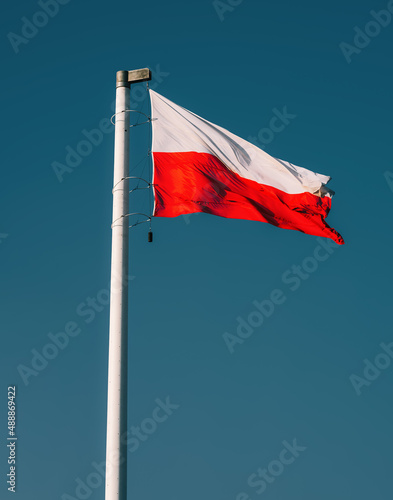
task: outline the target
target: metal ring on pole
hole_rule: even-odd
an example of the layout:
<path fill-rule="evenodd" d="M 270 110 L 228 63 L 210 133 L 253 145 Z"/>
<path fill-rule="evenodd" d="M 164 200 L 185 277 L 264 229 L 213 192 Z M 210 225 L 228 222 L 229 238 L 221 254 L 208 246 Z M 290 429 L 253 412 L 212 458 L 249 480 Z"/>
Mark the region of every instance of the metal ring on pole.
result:
<path fill-rule="evenodd" d="M 129 226 L 129 228 L 132 228 L 140 224 L 147 223 L 151 223 L 151 218 L 141 221 L 138 222 L 134 224 Z"/>
<path fill-rule="evenodd" d="M 132 188 L 129 192 L 130 194 L 137 190 L 151 189 L 150 188 L 150 186 L 146 186 L 148 187 L 137 187 L 133 189 Z"/>
<path fill-rule="evenodd" d="M 151 222 L 152 217 L 147 214 L 143 213 L 135 212 L 136 213 L 131 213 L 123 215 L 118 218 L 112 222 L 111 227 L 111 228 L 115 227 L 115 223 L 124 218 L 136 215 L 142 215 L 148 218 L 146 221 L 143 221 L 144 222 Z M 132 227 L 141 223 L 142 223 L 142 221 L 133 225 L 132 225 L 128 227 Z"/>
<path fill-rule="evenodd" d="M 150 223 L 150 231 L 151 229 L 151 224 L 152 216 L 150 216 L 144 213 L 140 213 L 136 212 L 137 213 L 131 213 L 126 215 L 127 217 L 129 216 L 138 215 L 142 215 L 146 217 L 147 217 L 147 219 L 142 221 L 139 221 L 134 224 L 133 224 L 128 227 L 131 228 L 143 223 Z"/>
<path fill-rule="evenodd" d="M 157 118 L 153 118 L 144 113 L 140 111 L 134 110 L 123 110 L 123 111 L 116 113 L 111 116 L 110 120 L 113 125 L 115 125 L 115 122 L 113 122 L 113 119 L 116 115 L 128 112 L 133 112 L 138 113 L 144 115 L 147 119 L 147 121 L 143 122 L 138 124 L 130 125 L 130 128 L 136 126 L 141 125 L 146 123 L 150 123 L 152 121 L 157 120 Z"/>
<path fill-rule="evenodd" d="M 147 183 L 149 187 L 151 184 L 151 183 L 145 179 L 144 179 L 140 177 L 135 176 L 131 176 L 127 178 L 130 179 L 139 179 Z"/>
<path fill-rule="evenodd" d="M 142 189 L 147 189 L 151 187 L 152 185 L 153 184 L 147 181 L 147 180 L 140 177 L 134 176 L 130 176 L 122 178 L 113 186 L 112 192 L 113 193 L 117 185 L 124 181 L 124 180 L 131 179 L 139 179 L 147 183 L 149 185 L 145 188 L 139 188 Z M 132 192 L 132 189 L 131 191 L 128 192 Z"/>
<path fill-rule="evenodd" d="M 140 177 L 133 176 L 129 178 L 132 178 L 142 180 L 144 182 L 146 182 L 147 186 L 145 187 L 141 187 L 137 186 L 136 188 L 130 190 L 129 193 L 131 193 L 135 191 L 135 190 L 150 189 L 151 187 L 151 183 L 147 181 L 147 180 Z"/>

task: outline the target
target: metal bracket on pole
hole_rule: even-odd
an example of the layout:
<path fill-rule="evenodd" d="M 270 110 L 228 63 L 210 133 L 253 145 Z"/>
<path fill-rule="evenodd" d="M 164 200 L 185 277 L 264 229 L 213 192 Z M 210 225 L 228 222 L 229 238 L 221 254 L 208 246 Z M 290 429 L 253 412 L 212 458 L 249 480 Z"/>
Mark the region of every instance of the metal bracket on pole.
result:
<path fill-rule="evenodd" d="M 138 83 L 152 80 L 151 70 L 148 68 L 144 68 L 136 70 L 128 71 L 118 71 L 116 77 L 116 87 L 122 87 L 124 86 L 129 87 L 131 84 Z"/>

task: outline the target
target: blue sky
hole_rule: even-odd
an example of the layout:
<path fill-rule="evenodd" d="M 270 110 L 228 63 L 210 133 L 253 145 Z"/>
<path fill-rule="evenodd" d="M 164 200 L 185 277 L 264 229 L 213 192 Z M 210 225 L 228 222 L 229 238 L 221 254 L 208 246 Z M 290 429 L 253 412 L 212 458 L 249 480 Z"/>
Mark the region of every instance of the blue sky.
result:
<path fill-rule="evenodd" d="M 153 221 L 154 244 L 147 244 L 147 227 L 142 225 L 131 231 L 130 273 L 129 428 L 140 434 L 129 448 L 129 498 L 248 500 L 260 499 L 387 500 L 391 497 L 392 399 L 391 264 L 393 191 L 385 173 L 392 172 L 391 145 L 393 23 L 387 14 L 375 14 L 392 6 L 385 1 L 263 2 L 252 0 L 141 2 L 63 2 L 49 7 L 52 17 L 41 16 L 44 3 L 19 1 L 8 4 L 1 17 L 2 90 L 0 97 L 3 120 L 0 245 L 1 259 L 1 374 L 3 401 L 1 413 L 1 498 L 7 498 L 6 401 L 7 386 L 17 385 L 17 493 L 21 500 L 102 500 L 105 494 L 99 465 L 104 461 L 109 307 L 106 301 L 110 272 L 113 153 L 113 132 L 105 126 L 113 111 L 115 71 L 151 67 L 155 89 L 175 102 L 247 139 L 251 138 L 272 155 L 332 177 L 331 188 L 336 191 L 328 221 L 345 237 L 345 246 L 322 246 L 318 238 L 256 222 L 223 219 L 203 214 Z M 149 175 L 150 164 L 143 159 L 148 147 L 147 125 L 132 130 L 132 171 Z M 90 131 L 101 127 L 103 132 L 74 168 L 66 163 L 67 152 L 77 149 Z M 281 301 L 259 327 L 247 326 L 259 303 L 281 292 Z M 283 130 L 272 137 L 266 131 L 276 109 L 293 115 Z M 145 86 L 133 92 L 136 109 L 149 112 Z M 149 210 L 146 190 L 130 199 L 134 211 Z M 224 334 L 236 335 L 241 323 L 244 338 L 229 351 Z M 54 161 L 69 166 L 60 181 L 53 168 Z M 164 405 L 166 419 L 158 424 L 152 416 Z M 64 347 L 50 350 L 55 337 Z"/>

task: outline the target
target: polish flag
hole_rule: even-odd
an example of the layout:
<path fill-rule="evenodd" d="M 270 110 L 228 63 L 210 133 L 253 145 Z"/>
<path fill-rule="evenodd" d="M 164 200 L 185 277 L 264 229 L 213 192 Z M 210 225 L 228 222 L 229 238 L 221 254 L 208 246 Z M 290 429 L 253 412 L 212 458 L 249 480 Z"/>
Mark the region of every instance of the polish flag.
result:
<path fill-rule="evenodd" d="M 272 157 L 259 148 L 218 126 L 177 105 L 150 89 L 153 133 L 152 145 L 153 165 L 154 217 L 173 217 L 184 214 L 203 212 L 223 217 L 267 222 L 278 227 L 300 231 L 312 235 L 330 238 L 339 244 L 344 244 L 344 240 L 337 231 L 327 225 L 325 221 L 330 209 L 333 192 L 326 187 L 329 177 Z"/>

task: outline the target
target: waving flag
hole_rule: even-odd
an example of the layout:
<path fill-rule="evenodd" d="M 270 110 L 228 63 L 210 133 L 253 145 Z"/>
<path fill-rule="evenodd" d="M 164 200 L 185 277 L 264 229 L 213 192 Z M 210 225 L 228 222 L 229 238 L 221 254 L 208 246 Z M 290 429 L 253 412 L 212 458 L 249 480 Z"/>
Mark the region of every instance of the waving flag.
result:
<path fill-rule="evenodd" d="M 333 192 L 325 186 L 331 178 L 272 157 L 249 142 L 179 106 L 150 89 L 153 123 L 152 151 L 153 157 L 154 217 L 171 217 L 198 212 L 203 212 L 223 217 L 267 222 L 279 227 L 300 231 L 308 234 L 330 238 L 339 244 L 344 244 L 343 238 L 324 221 L 330 211 Z"/>

